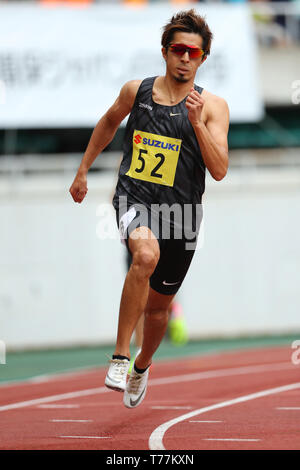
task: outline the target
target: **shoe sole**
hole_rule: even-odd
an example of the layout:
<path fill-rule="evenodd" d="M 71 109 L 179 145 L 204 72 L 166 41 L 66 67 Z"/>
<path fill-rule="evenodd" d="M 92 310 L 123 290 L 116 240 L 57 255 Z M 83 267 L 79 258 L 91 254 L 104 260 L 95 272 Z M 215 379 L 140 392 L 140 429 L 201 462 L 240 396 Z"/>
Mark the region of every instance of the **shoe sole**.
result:
<path fill-rule="evenodd" d="M 126 389 L 115 387 L 117 386 L 110 385 L 105 383 L 105 386 L 110 389 L 118 392 L 124 392 L 125 390 Z"/>
<path fill-rule="evenodd" d="M 110 389 L 116 391 L 120 392 L 124 392 L 126 387 L 126 383 L 122 385 L 119 385 L 115 382 L 111 380 L 110 381 L 110 377 L 106 376 L 105 382 L 105 386 Z"/>

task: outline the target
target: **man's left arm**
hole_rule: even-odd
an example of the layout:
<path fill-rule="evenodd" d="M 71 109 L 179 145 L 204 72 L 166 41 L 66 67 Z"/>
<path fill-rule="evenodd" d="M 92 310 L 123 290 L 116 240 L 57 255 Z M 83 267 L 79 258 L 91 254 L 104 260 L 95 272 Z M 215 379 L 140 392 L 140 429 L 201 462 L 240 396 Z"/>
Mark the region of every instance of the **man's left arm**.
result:
<path fill-rule="evenodd" d="M 227 103 L 223 98 L 216 98 L 210 105 L 210 109 L 208 109 L 208 116 L 205 124 L 202 118 L 203 112 L 203 107 L 205 102 L 202 96 L 197 91 L 192 90 L 186 102 L 189 119 L 194 129 L 200 148 L 203 160 L 207 168 L 214 179 L 219 181 L 225 177 L 228 167 L 228 142 L 227 140 L 229 124 L 229 111 Z"/>

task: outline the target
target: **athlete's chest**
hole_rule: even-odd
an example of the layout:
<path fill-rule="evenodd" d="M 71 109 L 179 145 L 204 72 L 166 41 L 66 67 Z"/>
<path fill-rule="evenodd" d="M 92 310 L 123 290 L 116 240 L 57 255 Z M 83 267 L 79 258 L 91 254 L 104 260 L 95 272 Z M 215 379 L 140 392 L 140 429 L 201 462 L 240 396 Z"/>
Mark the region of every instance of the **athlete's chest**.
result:
<path fill-rule="evenodd" d="M 146 108 L 145 103 L 139 103 L 135 114 L 136 118 L 135 124 L 138 129 L 156 133 L 159 134 L 174 137 L 182 138 L 183 136 L 192 132 L 191 124 L 188 118 L 188 111 L 184 104 L 172 106 L 162 106 L 155 103 L 149 104 Z"/>

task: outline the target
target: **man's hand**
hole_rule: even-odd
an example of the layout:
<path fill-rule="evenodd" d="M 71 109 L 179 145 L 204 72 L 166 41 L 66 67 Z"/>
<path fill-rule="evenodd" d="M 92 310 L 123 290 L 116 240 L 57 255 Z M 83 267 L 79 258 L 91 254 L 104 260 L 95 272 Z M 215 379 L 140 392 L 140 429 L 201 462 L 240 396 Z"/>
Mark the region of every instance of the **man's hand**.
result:
<path fill-rule="evenodd" d="M 186 101 L 186 106 L 188 110 L 188 117 L 192 125 L 193 126 L 199 124 L 201 121 L 201 117 L 203 106 L 205 102 L 204 98 L 193 88 L 192 88 L 190 92 Z"/>
<path fill-rule="evenodd" d="M 87 178 L 86 173 L 77 173 L 77 174 L 71 186 L 69 191 L 71 194 L 75 202 L 81 203 L 86 195 L 88 190 L 87 185 Z"/>

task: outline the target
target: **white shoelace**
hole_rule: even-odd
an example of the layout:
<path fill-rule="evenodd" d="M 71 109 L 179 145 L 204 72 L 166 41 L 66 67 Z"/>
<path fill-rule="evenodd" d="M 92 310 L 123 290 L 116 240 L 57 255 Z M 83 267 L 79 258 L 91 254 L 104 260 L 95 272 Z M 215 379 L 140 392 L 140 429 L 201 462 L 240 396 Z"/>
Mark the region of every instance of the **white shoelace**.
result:
<path fill-rule="evenodd" d="M 110 362 L 111 363 L 113 364 L 113 371 L 114 377 L 118 380 L 123 380 L 125 375 L 126 376 L 127 376 L 127 372 L 129 365 L 129 361 L 125 361 L 123 362 L 117 359 L 111 359 Z"/>
<path fill-rule="evenodd" d="M 128 386 L 130 393 L 132 393 L 137 394 L 139 390 L 140 385 L 143 378 L 143 375 L 139 374 L 134 371 L 134 375 L 131 376 L 129 380 Z"/>

